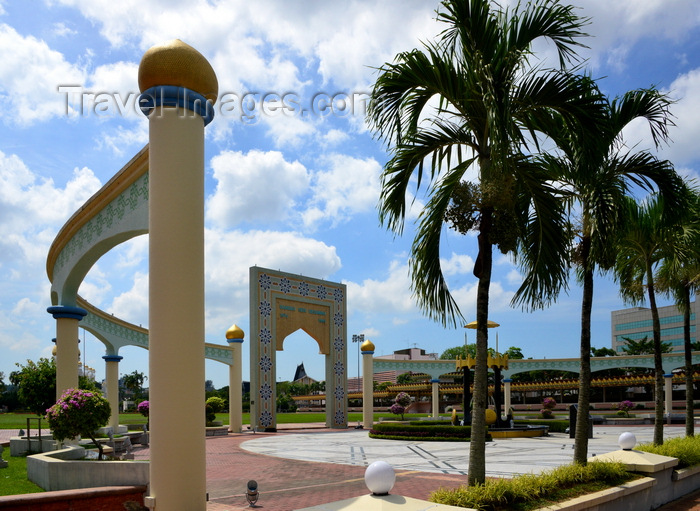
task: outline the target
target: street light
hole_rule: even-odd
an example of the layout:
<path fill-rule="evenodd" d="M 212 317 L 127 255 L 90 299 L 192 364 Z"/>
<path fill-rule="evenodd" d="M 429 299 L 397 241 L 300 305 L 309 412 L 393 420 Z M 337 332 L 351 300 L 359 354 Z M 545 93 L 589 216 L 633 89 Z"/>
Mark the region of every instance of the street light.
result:
<path fill-rule="evenodd" d="M 357 335 L 352 335 L 352 342 L 358 344 L 358 352 L 357 379 L 357 383 L 358 391 L 362 390 L 361 389 L 360 384 L 360 349 L 361 345 L 364 341 L 364 334 Z"/>
<path fill-rule="evenodd" d="M 358 352 L 357 378 L 357 390 L 361 392 L 360 377 L 360 352 L 361 346 L 364 341 L 364 334 L 357 335 L 352 335 L 352 342 L 358 344 Z M 355 429 L 359 429 L 362 427 L 360 422 L 362 421 L 358 420 L 358 425 Z"/>

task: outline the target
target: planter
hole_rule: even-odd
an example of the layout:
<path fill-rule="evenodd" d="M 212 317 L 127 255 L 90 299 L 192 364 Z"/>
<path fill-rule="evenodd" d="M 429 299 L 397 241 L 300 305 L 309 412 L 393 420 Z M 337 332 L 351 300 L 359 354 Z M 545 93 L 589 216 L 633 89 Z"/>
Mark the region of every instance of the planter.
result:
<path fill-rule="evenodd" d="M 47 491 L 111 486 L 142 486 L 149 484 L 149 461 L 86 461 L 81 459 L 87 454 L 84 448 L 76 446 L 69 447 L 43 454 L 27 456 L 27 475 L 28 479 Z"/>
<path fill-rule="evenodd" d="M 224 436 L 228 434 L 228 426 L 220 426 L 216 427 L 207 427 L 205 428 L 206 432 L 206 436 Z"/>

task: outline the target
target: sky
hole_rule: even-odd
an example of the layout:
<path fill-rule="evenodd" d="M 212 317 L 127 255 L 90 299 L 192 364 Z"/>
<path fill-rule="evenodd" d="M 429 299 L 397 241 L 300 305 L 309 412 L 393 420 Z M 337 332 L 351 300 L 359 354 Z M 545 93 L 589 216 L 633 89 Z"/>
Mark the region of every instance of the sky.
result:
<path fill-rule="evenodd" d="M 146 49 L 177 37 L 197 49 L 209 60 L 218 76 L 220 107 L 206 131 L 205 170 L 206 342 L 225 345 L 225 331 L 234 323 L 249 332 L 248 269 L 254 265 L 345 283 L 348 296 L 348 332 L 371 339 L 379 356 L 415 346 L 434 354 L 475 339 L 473 331 L 445 327 L 425 317 L 412 298 L 408 266 L 415 219 L 426 197 L 420 193 L 410 210 L 403 236 L 396 236 L 380 224 L 377 211 L 382 169 L 388 158 L 387 148 L 364 123 L 367 98 L 380 66 L 400 52 L 420 47 L 443 29 L 434 17 L 438 2 L 422 0 L 283 1 L 81 0 L 0 0 L 0 283 L 0 371 L 7 377 L 17 364 L 50 356 L 56 323 L 46 311 L 51 302 L 45 262 L 50 244 L 67 219 L 148 142 L 148 121 L 135 107 L 138 64 Z M 636 88 L 655 86 L 674 98 L 671 143 L 657 152 L 687 178 L 698 178 L 700 158 L 700 4 L 695 0 L 575 0 L 576 12 L 591 19 L 580 55 L 586 68 L 610 98 Z M 495 256 L 489 318 L 497 322 L 499 350 L 517 345 L 528 358 L 574 358 L 579 354 L 581 289 L 574 280 L 550 308 L 532 313 L 508 305 L 522 277 L 509 257 Z M 148 236 L 140 236 L 111 251 L 93 266 L 78 292 L 91 303 L 134 324 L 148 325 Z M 441 257 L 448 284 L 467 321 L 475 320 L 476 280 L 472 275 L 477 239 L 444 229 Z M 313 379 L 324 380 L 324 360 L 312 338 L 298 332 L 287 338 L 277 357 L 277 379 L 291 380 L 299 362 Z M 592 320 L 592 346 L 611 346 L 610 313 L 625 307 L 610 276 L 596 278 Z M 81 356 L 104 379 L 104 345 L 81 328 Z M 148 371 L 148 353 L 139 347 L 122 348 L 120 374 Z M 653 148 L 644 123 L 635 122 L 625 130 L 625 143 L 636 150 Z M 207 360 L 206 375 L 217 388 L 228 385 L 228 367 Z M 356 376 L 359 356 L 357 344 L 349 346 L 348 375 Z M 552 45 L 537 43 L 534 53 L 546 64 L 552 56 Z M 243 349 L 243 378 L 249 379 L 248 338 Z M 293 111 L 272 108 L 282 102 L 294 106 Z"/>

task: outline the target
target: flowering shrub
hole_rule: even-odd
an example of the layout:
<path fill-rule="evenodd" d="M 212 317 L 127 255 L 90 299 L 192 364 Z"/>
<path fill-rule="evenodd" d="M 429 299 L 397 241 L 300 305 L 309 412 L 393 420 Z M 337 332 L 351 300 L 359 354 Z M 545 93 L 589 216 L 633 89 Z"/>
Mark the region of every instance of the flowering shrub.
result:
<path fill-rule="evenodd" d="M 144 416 L 148 418 L 149 417 L 150 409 L 150 404 L 148 400 L 144 401 L 143 401 L 137 405 L 137 411 Z M 147 420 L 146 426 L 146 430 L 150 429 L 149 420 Z"/>
<path fill-rule="evenodd" d="M 150 407 L 149 401 L 145 400 L 147 401 L 143 401 L 137 405 L 137 411 L 142 415 L 146 417 L 149 417 L 149 413 Z"/>
<path fill-rule="evenodd" d="M 629 417 L 629 410 L 630 410 L 635 407 L 634 403 L 628 400 L 624 400 L 620 402 L 618 406 L 618 410 L 623 413 L 625 417 Z"/>
<path fill-rule="evenodd" d="M 401 416 L 401 420 L 403 420 L 406 409 L 411 402 L 411 398 L 407 393 L 403 392 L 399 392 L 395 398 L 393 403 L 389 409 L 390 412 Z"/>
<path fill-rule="evenodd" d="M 59 441 L 69 438 L 74 438 L 78 436 L 87 436 L 97 445 L 99 453 L 99 459 L 102 459 L 102 446 L 95 439 L 94 434 L 95 430 L 106 425 L 111 415 L 110 403 L 99 393 L 78 389 L 67 389 L 52 407 L 46 410 L 46 418 L 55 439 Z"/>
<path fill-rule="evenodd" d="M 405 407 L 398 403 L 393 403 L 389 409 L 390 412 L 394 414 L 399 415 L 401 416 L 401 420 L 403 420 L 403 415 L 405 412 Z"/>
<path fill-rule="evenodd" d="M 553 412 L 554 408 L 555 408 L 557 404 L 556 399 L 549 397 L 543 399 L 542 405 L 543 407 L 540 412 L 542 419 L 551 419 L 554 417 Z"/>
<path fill-rule="evenodd" d="M 550 397 L 548 397 L 543 399 L 542 405 L 544 408 L 552 410 L 556 407 L 557 403 L 555 399 Z"/>
<path fill-rule="evenodd" d="M 409 406 L 411 402 L 411 398 L 410 397 L 407 393 L 403 392 L 399 392 L 396 397 L 395 399 L 395 403 L 397 403 L 405 408 Z"/>

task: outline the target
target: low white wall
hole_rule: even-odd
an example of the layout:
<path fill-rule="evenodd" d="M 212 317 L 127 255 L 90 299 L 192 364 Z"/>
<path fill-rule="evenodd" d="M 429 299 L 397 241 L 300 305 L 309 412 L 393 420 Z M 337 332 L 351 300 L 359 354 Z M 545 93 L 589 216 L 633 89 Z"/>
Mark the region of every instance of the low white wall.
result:
<path fill-rule="evenodd" d="M 149 461 L 111 461 L 81 460 L 85 454 L 85 448 L 74 446 L 69 447 L 48 453 L 27 456 L 27 471 L 28 479 L 47 491 L 110 486 L 130 486 L 149 485 Z"/>

